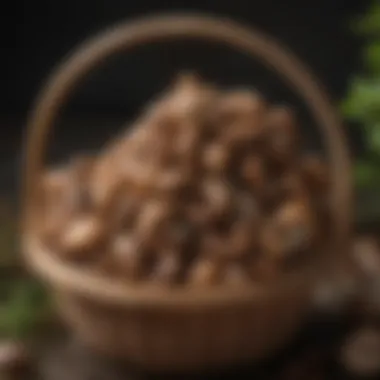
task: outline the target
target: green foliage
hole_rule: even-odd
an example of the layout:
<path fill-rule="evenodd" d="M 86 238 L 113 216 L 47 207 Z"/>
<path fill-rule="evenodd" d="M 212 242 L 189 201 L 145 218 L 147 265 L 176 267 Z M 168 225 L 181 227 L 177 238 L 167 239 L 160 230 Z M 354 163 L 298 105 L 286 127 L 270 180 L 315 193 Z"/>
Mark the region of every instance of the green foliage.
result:
<path fill-rule="evenodd" d="M 354 24 L 354 31 L 365 39 L 365 46 L 363 50 L 363 54 L 364 72 L 352 78 L 347 96 L 343 104 L 343 111 L 347 119 L 358 123 L 363 128 L 367 150 L 366 158 L 355 166 L 357 186 L 380 186 L 380 0 L 375 0 L 366 13 L 359 18 Z"/>
<path fill-rule="evenodd" d="M 354 23 L 354 30 L 360 35 L 365 35 L 369 36 L 378 35 L 380 32 L 380 4 L 378 0 L 374 0 L 364 16 L 363 16 L 358 20 Z"/>
<path fill-rule="evenodd" d="M 17 219 L 14 210 L 6 199 L 0 199 L 0 304 L 0 338 L 22 339 L 31 336 L 36 330 L 37 326 L 47 318 L 50 309 L 47 297 L 42 287 L 34 280 L 27 278 L 19 278 L 26 275 L 18 272 L 17 268 L 20 268 L 17 239 L 18 235 L 17 228 Z"/>
<path fill-rule="evenodd" d="M 17 221 L 14 212 L 9 204 L 6 199 L 0 198 L 0 266 L 5 267 L 10 267 L 15 265 L 18 260 L 16 235 L 17 237 Z"/>
<path fill-rule="evenodd" d="M 1 284 L 1 294 L 2 298 L 0 304 L 0 337 L 16 339 L 23 339 L 33 335 L 39 325 L 45 320 L 50 310 L 50 306 L 47 300 L 46 295 L 42 287 L 32 279 L 19 279 L 17 280 L 12 280 L 5 284 Z"/>

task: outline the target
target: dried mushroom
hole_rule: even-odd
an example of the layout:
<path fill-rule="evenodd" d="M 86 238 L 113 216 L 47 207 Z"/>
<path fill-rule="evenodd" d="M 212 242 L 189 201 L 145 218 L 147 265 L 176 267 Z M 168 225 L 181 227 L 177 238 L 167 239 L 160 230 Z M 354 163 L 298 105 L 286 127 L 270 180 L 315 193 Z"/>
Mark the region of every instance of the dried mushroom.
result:
<path fill-rule="evenodd" d="M 74 259 L 82 259 L 87 257 L 93 253 L 103 243 L 106 236 L 106 229 L 101 220 L 92 215 L 87 215 L 76 218 L 65 226 L 58 238 L 58 246 L 64 253 L 67 258 Z"/>
<path fill-rule="evenodd" d="M 169 285 L 187 283 L 194 285 L 211 285 L 221 283 L 246 283 L 250 281 L 273 281 L 285 268 L 280 263 L 302 252 L 314 253 L 316 249 L 315 238 L 321 236 L 320 208 L 326 205 L 319 200 L 327 198 L 328 182 L 324 164 L 314 156 L 302 157 L 299 152 L 299 136 L 296 117 L 289 108 L 270 105 L 256 93 L 245 89 L 225 91 L 204 83 L 197 77 L 187 74 L 181 76 L 168 90 L 146 108 L 128 133 L 123 133 L 95 157 L 83 157 L 70 163 L 67 168 L 47 173 L 43 179 L 44 201 L 40 232 L 42 238 L 58 251 L 61 257 L 74 261 L 90 261 L 95 270 L 115 275 L 125 280 L 158 282 Z"/>
<path fill-rule="evenodd" d="M 354 332 L 348 337 L 341 349 L 340 358 L 341 362 L 348 373 L 361 378 L 378 378 L 380 375 L 380 329 L 373 326 L 365 326 Z"/>
<path fill-rule="evenodd" d="M 298 143 L 299 137 L 296 128 L 296 121 L 293 113 L 288 107 L 274 107 L 273 109 L 269 110 L 266 121 L 266 152 L 269 158 L 279 164 L 283 165 L 289 163 L 289 161 L 297 155 Z"/>
<path fill-rule="evenodd" d="M 196 286 L 207 285 L 212 285 L 221 281 L 221 267 L 219 263 L 215 260 L 210 259 L 206 258 L 198 261 L 190 268 L 189 277 L 188 281 L 192 284 Z"/>

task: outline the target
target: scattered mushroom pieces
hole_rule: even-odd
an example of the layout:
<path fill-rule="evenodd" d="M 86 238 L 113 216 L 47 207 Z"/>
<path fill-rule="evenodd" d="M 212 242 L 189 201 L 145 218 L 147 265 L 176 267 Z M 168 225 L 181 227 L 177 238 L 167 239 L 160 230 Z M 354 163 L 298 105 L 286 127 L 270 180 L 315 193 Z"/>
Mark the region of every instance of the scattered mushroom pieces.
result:
<path fill-rule="evenodd" d="M 347 372 L 355 376 L 362 378 L 376 378 L 380 377 L 380 329 L 372 326 L 365 326 L 350 334 L 341 349 L 340 360 Z"/>

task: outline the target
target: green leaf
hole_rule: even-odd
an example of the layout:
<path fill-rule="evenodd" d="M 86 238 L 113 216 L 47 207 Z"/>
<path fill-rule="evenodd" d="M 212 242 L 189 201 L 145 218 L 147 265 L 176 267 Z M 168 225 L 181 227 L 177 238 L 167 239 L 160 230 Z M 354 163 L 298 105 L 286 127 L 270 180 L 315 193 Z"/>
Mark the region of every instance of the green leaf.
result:
<path fill-rule="evenodd" d="M 368 128 L 367 141 L 369 147 L 372 152 L 377 154 L 380 155 L 380 122 L 370 128 Z"/>
<path fill-rule="evenodd" d="M 375 187 L 380 188 L 380 167 L 378 163 L 380 158 L 380 0 L 372 2 L 365 14 L 359 16 L 353 25 L 354 31 L 366 39 L 366 47 L 363 51 L 363 55 L 366 71 L 360 75 L 354 76 L 351 80 L 346 98 L 342 104 L 342 111 L 349 120 L 357 122 L 363 129 L 370 159 L 357 162 L 354 169 L 355 177 L 357 186 L 362 187 Z M 369 160 L 373 158 L 376 162 Z"/>
<path fill-rule="evenodd" d="M 380 78 L 365 78 L 357 77 L 352 79 L 350 90 L 346 99 L 343 103 L 342 108 L 343 113 L 350 119 L 354 121 L 368 121 L 374 118 L 377 119 L 380 115 Z"/>
<path fill-rule="evenodd" d="M 364 59 L 366 63 L 366 65 L 371 72 L 376 75 L 380 74 L 380 38 L 379 41 L 372 41 L 366 48 L 364 52 Z"/>
<path fill-rule="evenodd" d="M 367 187 L 372 186 L 380 182 L 380 170 L 377 165 L 367 162 L 361 161 L 357 161 L 359 162 L 355 163 L 354 170 L 356 185 L 359 187 Z"/>
<path fill-rule="evenodd" d="M 365 15 L 361 16 L 359 20 L 358 20 L 353 24 L 353 28 L 356 33 L 360 35 L 366 36 L 371 35 L 380 35 L 380 4 L 378 0 L 374 0 Z"/>
<path fill-rule="evenodd" d="M 42 288 L 36 282 L 29 280 L 19 280 L 10 285 L 11 290 L 8 295 L 8 300 L 0 306 L 0 335 L 13 338 L 24 338 L 34 332 L 35 327 L 38 323 L 50 311 L 48 300 Z"/>

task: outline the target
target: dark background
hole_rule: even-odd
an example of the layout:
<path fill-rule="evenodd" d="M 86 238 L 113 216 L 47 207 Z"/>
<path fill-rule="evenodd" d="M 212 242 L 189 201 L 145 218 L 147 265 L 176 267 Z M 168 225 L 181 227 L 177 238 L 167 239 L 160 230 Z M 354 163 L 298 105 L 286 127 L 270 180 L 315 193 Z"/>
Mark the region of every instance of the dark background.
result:
<path fill-rule="evenodd" d="M 288 46 L 313 68 L 314 72 L 328 85 L 335 97 L 343 96 L 348 74 L 358 67 L 358 42 L 351 34 L 349 28 L 350 19 L 365 8 L 367 1 L 323 0 L 315 1 L 289 0 L 241 1 L 215 0 L 166 2 L 162 1 L 90 0 L 36 0 L 23 3 L 23 19 L 12 38 L 6 85 L 7 98 L 0 108 L 3 113 L 24 112 L 29 106 L 32 98 L 53 66 L 83 39 L 90 36 L 119 21 L 160 11 L 179 11 L 183 10 L 202 11 L 230 17 L 259 29 L 273 36 Z M 119 66 L 117 71 L 100 76 L 76 100 L 76 110 L 91 112 L 95 109 L 105 112 L 124 111 L 126 107 L 143 101 L 146 95 L 162 83 L 160 74 L 183 64 L 202 63 L 206 71 L 213 72 L 220 79 L 228 75 L 237 75 L 237 71 L 244 70 L 239 79 L 252 81 L 256 72 L 247 70 L 241 57 L 219 55 L 216 59 L 209 54 L 205 57 L 180 60 L 176 49 L 172 55 L 164 48 L 156 49 L 149 55 L 139 55 L 139 51 L 128 54 L 129 61 Z"/>
<path fill-rule="evenodd" d="M 333 100 L 337 102 L 344 96 L 350 75 L 360 69 L 360 53 L 361 42 L 350 31 L 350 21 L 367 7 L 368 1 L 321 0 L 317 1 L 293 0 L 235 1 L 177 1 L 75 0 L 35 0 L 12 4 L 16 9 L 15 20 L 6 20 L 16 26 L 6 37 L 2 86 L 4 98 L 0 105 L 0 156 L 2 183 L 8 182 L 15 170 L 14 163 L 19 164 L 22 132 L 28 110 L 31 106 L 33 98 L 54 66 L 84 39 L 117 22 L 161 11 L 200 11 L 229 17 L 266 32 L 290 48 L 309 66 L 329 90 Z M 202 43 L 180 43 L 149 46 L 129 52 L 106 64 L 95 73 L 90 75 L 70 101 L 58 130 L 52 150 L 58 156 L 72 149 L 94 146 L 112 134 L 122 123 L 135 115 L 140 106 L 165 85 L 175 73 L 182 69 L 195 69 L 211 80 L 230 85 L 243 84 L 255 86 L 271 100 L 288 102 L 297 106 L 309 142 L 315 143 L 318 139 L 313 123 L 308 117 L 302 103 L 275 76 L 260 65 L 237 53 L 223 48 Z M 346 126 L 352 147 L 356 152 L 360 147 L 360 137 L 354 129 Z"/>

